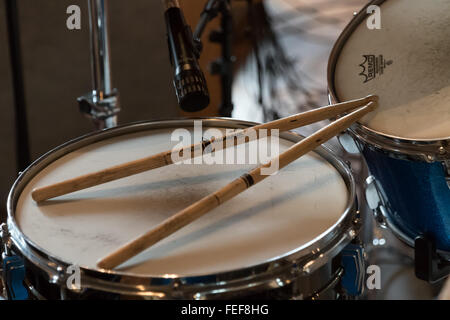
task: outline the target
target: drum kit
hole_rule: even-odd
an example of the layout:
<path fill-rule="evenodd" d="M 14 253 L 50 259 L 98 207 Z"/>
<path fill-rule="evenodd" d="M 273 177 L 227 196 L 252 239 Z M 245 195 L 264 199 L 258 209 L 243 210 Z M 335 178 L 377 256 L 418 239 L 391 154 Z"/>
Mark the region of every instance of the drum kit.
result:
<path fill-rule="evenodd" d="M 378 109 L 346 124 L 347 130 L 335 130 L 345 150 L 362 154 L 371 172 L 363 187 L 365 199 L 357 199 L 357 186 L 350 166 L 324 145 L 321 138 L 308 139 L 290 131 L 279 133 L 280 157 L 306 141 L 315 141 L 314 151 L 289 159 L 290 165 L 260 182 L 249 164 L 177 165 L 168 162 L 136 168 L 138 160 L 161 154 L 175 146 L 170 134 L 177 128 L 193 131 L 195 120 L 146 121 L 95 132 L 71 141 L 46 153 L 22 172 L 12 187 L 7 201 L 8 219 L 2 226 L 3 282 L 8 299 L 225 299 L 248 298 L 281 299 L 357 299 L 365 289 L 366 272 L 364 246 L 361 235 L 364 220 L 360 214 L 361 201 L 366 201 L 379 224 L 388 228 L 402 241 L 413 249 L 417 277 L 432 283 L 445 279 L 450 273 L 450 104 L 447 32 L 450 21 L 450 0 L 439 0 L 432 4 L 419 0 L 374 0 L 356 14 L 337 40 L 329 58 L 328 81 L 330 104 L 336 107 L 366 96 L 365 104 L 372 104 L 370 95 L 378 95 Z M 152 242 L 140 243 L 137 251 L 116 263 L 98 264 L 98 261 L 136 237 L 186 211 L 197 214 L 195 205 L 235 178 L 246 183 L 242 188 L 236 183 L 222 199 L 215 194 L 218 203 L 203 210 L 201 214 Z M 239 132 L 257 124 L 251 122 L 222 118 L 201 119 L 204 127 Z M 73 177 L 110 168 L 122 173 L 125 162 L 136 170 L 116 176 L 103 174 L 85 185 Z M 368 6 L 374 5 L 381 9 L 382 28 L 367 29 Z M 36 191 L 68 180 L 71 187 L 58 194 L 45 194 L 40 199 Z M 76 268 L 79 276 L 79 285 L 68 285 Z M 212 142 L 201 139 L 193 142 L 204 148 Z M 326 116 L 342 123 L 355 112 L 343 117 Z"/>

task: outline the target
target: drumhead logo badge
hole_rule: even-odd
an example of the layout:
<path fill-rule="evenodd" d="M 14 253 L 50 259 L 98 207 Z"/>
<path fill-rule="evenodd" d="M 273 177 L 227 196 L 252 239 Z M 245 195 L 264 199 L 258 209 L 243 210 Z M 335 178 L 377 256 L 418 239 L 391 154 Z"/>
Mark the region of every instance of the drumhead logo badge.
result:
<path fill-rule="evenodd" d="M 377 74 L 379 76 L 383 74 L 386 67 L 392 64 L 394 62 L 391 60 L 387 60 L 381 55 L 363 55 L 364 61 L 358 66 L 362 67 L 362 71 L 358 74 L 364 77 L 364 84 L 376 78 Z"/>

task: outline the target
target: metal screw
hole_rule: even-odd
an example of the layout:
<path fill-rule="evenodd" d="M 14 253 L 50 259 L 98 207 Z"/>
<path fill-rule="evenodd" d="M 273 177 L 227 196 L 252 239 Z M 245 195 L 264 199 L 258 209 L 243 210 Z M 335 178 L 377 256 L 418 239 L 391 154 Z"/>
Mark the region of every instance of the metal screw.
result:
<path fill-rule="evenodd" d="M 351 238 L 354 238 L 356 236 L 356 232 L 354 230 L 350 230 L 349 233 L 348 233 Z"/>

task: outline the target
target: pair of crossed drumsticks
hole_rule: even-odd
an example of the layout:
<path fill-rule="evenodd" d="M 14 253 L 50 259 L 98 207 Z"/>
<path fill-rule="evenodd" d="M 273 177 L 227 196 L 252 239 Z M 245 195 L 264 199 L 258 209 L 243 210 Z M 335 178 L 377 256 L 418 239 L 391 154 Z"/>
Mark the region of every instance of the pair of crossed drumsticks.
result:
<path fill-rule="evenodd" d="M 336 117 L 344 113 L 352 111 L 306 138 L 298 142 L 269 162 L 260 166 L 241 176 L 217 191 L 196 202 L 167 219 L 153 229 L 131 241 L 99 261 L 96 266 L 106 269 L 111 269 L 126 261 L 204 215 L 228 200 L 268 177 L 260 172 L 264 168 L 271 168 L 274 161 L 278 161 L 278 168 L 281 169 L 305 154 L 313 150 L 333 137 L 344 131 L 363 116 L 377 108 L 378 97 L 372 95 L 364 98 L 323 107 L 256 126 L 176 150 L 181 156 L 188 152 L 194 157 L 196 153 L 190 151 L 198 149 L 205 150 L 205 146 L 214 142 L 217 147 L 225 148 L 231 140 L 234 146 L 246 141 L 236 139 L 239 135 L 243 135 L 250 130 L 255 130 L 258 138 L 260 129 L 285 131 L 311 124 L 320 121 Z M 129 176 L 149 170 L 165 166 L 173 163 L 171 155 L 175 152 L 170 150 L 155 155 L 105 169 L 94 173 L 88 174 L 48 186 L 33 190 L 32 195 L 33 199 L 38 202 Z"/>

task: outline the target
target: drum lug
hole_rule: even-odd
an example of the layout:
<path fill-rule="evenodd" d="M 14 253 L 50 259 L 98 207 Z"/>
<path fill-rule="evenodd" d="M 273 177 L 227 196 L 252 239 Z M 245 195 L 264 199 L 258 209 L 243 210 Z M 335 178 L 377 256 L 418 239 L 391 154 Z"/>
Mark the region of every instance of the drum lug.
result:
<path fill-rule="evenodd" d="M 349 228 L 343 237 L 331 248 L 326 252 L 321 252 L 319 248 L 318 248 L 310 253 L 315 257 L 301 267 L 296 266 L 290 271 L 293 273 L 300 272 L 300 274 L 309 275 L 324 265 L 329 261 L 330 257 L 330 253 L 339 253 L 347 246 L 346 243 L 353 241 L 357 235 L 357 231 L 355 227 L 360 221 L 356 218 L 353 222 L 353 227 Z"/>
<path fill-rule="evenodd" d="M 339 142 L 345 151 L 350 154 L 356 154 L 360 153 L 360 149 L 357 143 L 350 134 L 346 133 L 341 133 L 337 138 Z"/>
<path fill-rule="evenodd" d="M 8 229 L 7 224 L 4 223 L 0 225 L 0 242 L 2 247 L 2 251 L 3 255 L 7 256 L 11 256 L 11 245 L 10 234 Z"/>
<path fill-rule="evenodd" d="M 0 235 L 1 243 L 3 250 L 1 257 L 2 257 L 2 281 L 4 288 L 4 294 L 8 299 L 15 300 L 28 300 L 28 292 L 24 284 L 25 276 L 25 271 L 24 260 L 19 256 L 12 254 L 10 235 L 7 225 L 3 223 L 0 227 L 1 228 Z"/>
<path fill-rule="evenodd" d="M 54 276 L 50 278 L 50 282 L 56 284 L 60 285 L 63 284 L 65 277 L 65 271 L 63 267 L 62 266 L 58 266 L 56 269 L 56 274 L 52 275 Z"/>
<path fill-rule="evenodd" d="M 377 182 L 374 176 L 369 176 L 366 180 L 364 187 L 366 201 L 369 207 L 373 212 L 374 217 L 379 226 L 386 229 L 387 223 L 387 219 L 388 213 L 386 207 L 386 202 L 384 199 L 381 187 Z"/>
<path fill-rule="evenodd" d="M 355 243 L 351 243 L 342 251 L 341 260 L 341 264 L 344 269 L 344 273 L 341 282 L 342 287 L 347 295 L 352 296 L 357 296 L 361 294 L 363 290 L 363 287 L 365 270 L 364 249 L 362 245 Z"/>

